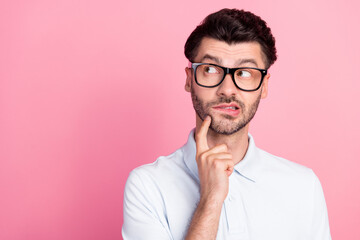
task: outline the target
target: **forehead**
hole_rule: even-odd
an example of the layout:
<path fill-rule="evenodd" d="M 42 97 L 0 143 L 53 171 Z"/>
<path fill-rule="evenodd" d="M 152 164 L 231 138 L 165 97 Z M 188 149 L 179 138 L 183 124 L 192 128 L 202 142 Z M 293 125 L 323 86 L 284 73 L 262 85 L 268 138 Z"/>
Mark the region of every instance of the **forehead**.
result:
<path fill-rule="evenodd" d="M 244 60 L 253 60 L 256 64 L 250 63 L 260 68 L 264 68 L 265 66 L 262 55 L 261 45 L 257 42 L 246 42 L 230 44 L 230 46 L 228 43 L 211 38 L 203 38 L 200 45 L 198 49 L 197 55 L 194 60 L 197 62 L 214 62 L 214 59 L 210 60 L 207 56 L 215 57 L 219 62 L 216 63 L 220 64 L 226 67 L 236 67 Z"/>

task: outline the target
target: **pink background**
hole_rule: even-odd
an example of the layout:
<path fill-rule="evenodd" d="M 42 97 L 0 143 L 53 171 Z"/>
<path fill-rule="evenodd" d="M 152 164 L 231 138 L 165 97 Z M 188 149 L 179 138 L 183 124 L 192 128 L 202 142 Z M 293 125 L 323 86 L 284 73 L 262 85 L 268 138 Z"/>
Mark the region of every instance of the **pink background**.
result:
<path fill-rule="evenodd" d="M 244 8 L 257 14 L 267 21 L 276 36 L 279 59 L 270 70 L 269 95 L 262 103 L 250 129 L 258 146 L 270 152 L 312 168 L 320 178 L 326 197 L 333 239 L 360 239 L 360 148 L 359 71 L 360 61 L 359 4 L 354 1 L 238 1 L 132 1 L 91 1 L 80 0 L 36 1 L 1 1 L 0 6 L 0 239 L 10 240 L 27 239 L 121 239 L 123 188 L 129 172 L 137 166 L 154 161 L 159 155 L 167 155 L 184 144 L 195 120 L 190 97 L 184 90 L 186 60 L 183 54 L 183 48 L 186 38 L 198 23 L 208 14 L 224 7 Z"/>

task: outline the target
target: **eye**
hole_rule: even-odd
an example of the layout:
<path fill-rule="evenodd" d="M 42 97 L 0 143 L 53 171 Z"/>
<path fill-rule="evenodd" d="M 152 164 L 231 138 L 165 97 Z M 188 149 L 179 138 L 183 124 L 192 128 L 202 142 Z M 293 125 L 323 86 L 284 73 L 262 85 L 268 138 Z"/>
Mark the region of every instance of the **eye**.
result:
<path fill-rule="evenodd" d="M 204 68 L 204 69 L 206 73 L 212 74 L 219 73 L 217 69 L 215 69 L 217 68 L 213 66 L 209 66 L 209 65 Z"/>
<path fill-rule="evenodd" d="M 252 75 L 250 71 L 248 70 L 239 70 L 237 73 L 238 76 L 244 78 L 250 78 Z"/>

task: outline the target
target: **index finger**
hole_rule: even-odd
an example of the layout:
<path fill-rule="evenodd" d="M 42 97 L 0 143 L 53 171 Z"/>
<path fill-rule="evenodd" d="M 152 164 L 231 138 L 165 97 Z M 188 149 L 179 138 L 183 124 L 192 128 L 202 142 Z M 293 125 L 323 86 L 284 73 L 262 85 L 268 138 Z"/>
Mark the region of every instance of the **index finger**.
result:
<path fill-rule="evenodd" d="M 195 137 L 196 143 L 197 153 L 200 154 L 203 152 L 208 150 L 209 149 L 207 141 L 207 136 L 208 130 L 211 122 L 211 118 L 208 114 L 204 120 L 200 128 L 196 132 Z"/>

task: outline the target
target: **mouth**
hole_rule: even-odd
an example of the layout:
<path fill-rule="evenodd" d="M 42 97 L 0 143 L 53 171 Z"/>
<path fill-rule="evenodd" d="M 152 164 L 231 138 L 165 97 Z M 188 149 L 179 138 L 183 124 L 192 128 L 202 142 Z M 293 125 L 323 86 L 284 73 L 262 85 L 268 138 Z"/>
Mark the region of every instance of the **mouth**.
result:
<path fill-rule="evenodd" d="M 215 110 L 225 114 L 233 116 L 237 116 L 240 112 L 240 108 L 236 103 L 233 103 L 229 104 L 222 104 L 212 107 Z"/>

